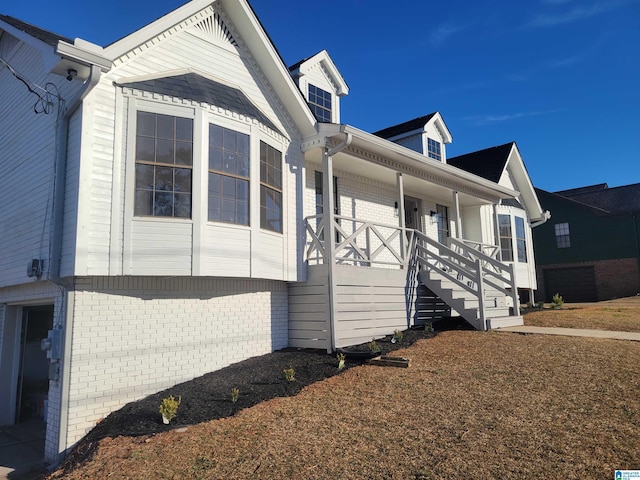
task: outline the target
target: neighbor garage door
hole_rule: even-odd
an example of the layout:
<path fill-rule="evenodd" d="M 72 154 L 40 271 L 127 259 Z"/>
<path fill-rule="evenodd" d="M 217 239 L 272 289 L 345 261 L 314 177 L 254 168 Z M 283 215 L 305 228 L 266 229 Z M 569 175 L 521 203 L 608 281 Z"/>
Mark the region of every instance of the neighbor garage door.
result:
<path fill-rule="evenodd" d="M 546 301 L 550 301 L 555 293 L 559 293 L 563 298 L 565 302 L 586 302 L 597 301 L 597 294 L 594 271 L 594 267 L 578 267 L 576 268 L 548 269 L 544 270 L 544 276 Z"/>

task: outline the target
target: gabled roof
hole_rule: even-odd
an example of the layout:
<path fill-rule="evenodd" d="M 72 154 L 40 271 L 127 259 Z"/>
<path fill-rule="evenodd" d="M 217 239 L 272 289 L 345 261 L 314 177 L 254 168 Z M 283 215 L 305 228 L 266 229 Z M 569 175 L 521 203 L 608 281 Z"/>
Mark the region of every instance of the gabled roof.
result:
<path fill-rule="evenodd" d="M 241 90 L 229 86 L 204 77 L 195 73 L 187 73 L 141 81 L 119 84 L 119 86 L 190 100 L 207 103 L 228 109 L 255 119 L 277 132 L 281 133 L 268 117 L 257 108 Z"/>
<path fill-rule="evenodd" d="M 427 115 L 423 116 L 392 126 L 386 128 L 372 133 L 376 136 L 387 139 L 392 140 L 397 137 L 413 132 L 419 133 L 424 131 L 426 126 L 431 122 L 435 122 L 437 128 L 440 130 L 443 137 L 444 143 L 451 143 L 452 139 L 451 135 L 442 117 L 439 112 L 434 112 Z"/>
<path fill-rule="evenodd" d="M 73 43 L 73 40 L 35 26 L 13 17 L 1 14 L 0 15 L 0 20 L 3 21 L 17 29 L 49 45 L 54 46 L 61 40 L 69 43 Z"/>
<path fill-rule="evenodd" d="M 515 142 L 509 142 L 509 143 L 462 155 L 447 159 L 447 163 L 474 174 L 495 182 L 499 182 L 505 169 L 510 155 Z"/>
<path fill-rule="evenodd" d="M 617 187 L 609 188 L 606 183 L 592 186 L 554 192 L 557 195 L 612 213 L 627 213 L 636 211 L 640 211 L 640 183 Z"/>
<path fill-rule="evenodd" d="M 320 63 L 331 78 L 331 82 L 336 86 L 336 93 L 340 96 L 348 95 L 349 88 L 344 79 L 326 50 L 322 50 L 314 55 L 304 59 L 289 67 L 289 70 L 292 76 L 303 75 L 306 73 L 305 69 Z"/>
<path fill-rule="evenodd" d="M 487 179 L 495 183 L 499 183 L 508 167 L 512 175 L 512 179 L 520 194 L 519 201 L 527 212 L 531 223 L 544 222 L 548 218 L 548 212 L 543 211 L 515 141 L 502 145 L 447 159 L 448 164 Z M 503 202 L 504 206 L 508 204 Z"/>

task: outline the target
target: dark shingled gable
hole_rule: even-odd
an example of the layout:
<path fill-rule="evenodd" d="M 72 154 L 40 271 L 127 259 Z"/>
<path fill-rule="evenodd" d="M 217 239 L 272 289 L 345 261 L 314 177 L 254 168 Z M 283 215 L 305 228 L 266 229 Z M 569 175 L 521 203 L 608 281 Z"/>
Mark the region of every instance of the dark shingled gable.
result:
<path fill-rule="evenodd" d="M 433 113 L 396 125 L 374 132 L 372 134 L 385 139 L 394 137 L 401 134 L 417 130 L 423 128 L 426 123 L 430 121 L 437 112 L 433 112 Z"/>
<path fill-rule="evenodd" d="M 459 156 L 447 159 L 448 164 L 456 167 L 496 183 L 499 181 L 505 167 L 512 148 L 515 142 L 511 142 L 500 146 L 493 147 Z"/>
<path fill-rule="evenodd" d="M 206 103 L 228 109 L 255 119 L 277 132 L 282 134 L 279 130 L 246 96 L 243 92 L 238 89 L 217 82 L 194 73 L 188 73 L 180 75 L 165 77 L 144 81 L 119 84 L 119 86 L 124 87 Z"/>
<path fill-rule="evenodd" d="M 10 16 L 0 14 L 0 19 L 8 24 L 45 43 L 52 46 L 56 46 L 59 40 L 72 44 L 75 43 L 70 39 L 32 25 Z"/>

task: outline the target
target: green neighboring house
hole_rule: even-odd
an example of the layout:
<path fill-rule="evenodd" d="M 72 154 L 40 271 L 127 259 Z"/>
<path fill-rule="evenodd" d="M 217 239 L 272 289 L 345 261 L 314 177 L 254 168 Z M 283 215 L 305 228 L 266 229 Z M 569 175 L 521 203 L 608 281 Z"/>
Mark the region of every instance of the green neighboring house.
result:
<path fill-rule="evenodd" d="M 640 200 L 640 183 L 618 187 L 610 188 L 606 183 L 552 193 L 539 189 L 535 190 L 543 208 L 552 212 L 551 220 L 533 230 L 538 289 L 544 296 L 544 301 L 550 301 L 555 292 L 561 294 L 565 301 L 574 302 L 597 301 L 635 295 L 640 291 Z"/>

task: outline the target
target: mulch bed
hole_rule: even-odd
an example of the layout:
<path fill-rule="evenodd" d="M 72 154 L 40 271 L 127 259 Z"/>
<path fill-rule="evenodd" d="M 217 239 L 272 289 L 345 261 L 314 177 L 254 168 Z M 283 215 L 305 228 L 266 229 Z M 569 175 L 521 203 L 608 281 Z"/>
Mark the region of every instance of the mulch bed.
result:
<path fill-rule="evenodd" d="M 282 350 L 248 359 L 175 386 L 126 405 L 103 420 L 82 439 L 67 456 L 62 467 L 67 472 L 92 457 L 99 441 L 107 437 L 151 435 L 166 431 L 235 415 L 238 411 L 277 397 L 293 396 L 306 386 L 338 374 L 350 368 L 365 363 L 368 359 L 348 355 L 344 370 L 337 370 L 337 357 L 318 350 L 286 348 Z M 471 328 L 463 321 L 452 319 L 446 322 L 434 322 L 435 332 L 427 331 L 422 326 L 404 331 L 402 341 L 393 343 L 391 335 L 377 341 L 381 356 L 406 347 L 421 339 L 432 338 L 438 331 Z M 176 416 L 169 425 L 163 424 L 158 409 L 162 399 L 171 395 L 182 400 Z M 287 381 L 283 371 L 291 367 L 295 372 L 295 381 Z M 240 391 L 236 403 L 231 401 L 231 391 L 234 387 Z M 368 349 L 367 344 L 352 347 L 356 352 Z"/>

